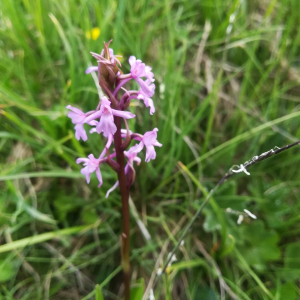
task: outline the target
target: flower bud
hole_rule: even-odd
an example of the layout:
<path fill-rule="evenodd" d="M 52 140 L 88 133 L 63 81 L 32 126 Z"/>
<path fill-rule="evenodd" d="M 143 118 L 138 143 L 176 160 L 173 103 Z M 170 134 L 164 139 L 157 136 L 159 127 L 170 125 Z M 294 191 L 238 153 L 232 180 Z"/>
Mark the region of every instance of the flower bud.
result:
<path fill-rule="evenodd" d="M 113 64 L 112 61 L 112 57 L 110 56 L 109 49 L 109 45 L 111 41 L 107 43 L 104 42 L 104 48 L 103 55 L 95 54 L 93 52 L 93 56 L 98 60 L 98 76 L 99 84 L 105 91 L 107 87 L 110 91 L 113 91 L 114 89 L 115 84 L 117 76 L 117 73 L 120 72 L 119 67 L 118 69 L 116 59 Z"/>

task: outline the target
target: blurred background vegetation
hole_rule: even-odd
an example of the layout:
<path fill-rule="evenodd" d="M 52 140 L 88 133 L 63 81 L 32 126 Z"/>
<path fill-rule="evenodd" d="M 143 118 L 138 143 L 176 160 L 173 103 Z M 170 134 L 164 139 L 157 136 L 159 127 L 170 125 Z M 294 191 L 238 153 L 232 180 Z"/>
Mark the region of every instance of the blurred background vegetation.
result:
<path fill-rule="evenodd" d="M 106 165 L 101 168 L 105 184 L 98 190 L 95 176 L 88 186 L 74 160 L 92 153 L 97 156 L 103 146 L 102 138 L 92 134 L 86 143 L 78 142 L 74 136 L 73 126 L 67 115 L 66 105 L 71 104 L 85 111 L 95 108 L 98 97 L 92 77 L 84 73 L 87 66 L 94 62 L 89 52 L 100 52 L 104 41 L 112 40 L 115 53 L 123 55 L 124 70 L 128 71 L 128 57 L 133 54 L 152 67 L 156 80 L 156 94 L 153 99 L 157 110 L 153 116 L 139 103 L 131 103 L 137 119 L 129 122 L 132 130 L 142 132 L 158 127 L 158 139 L 164 146 L 157 150 L 157 159 L 149 164 L 143 162 L 137 169 L 137 178 L 131 190 L 132 205 L 131 244 L 132 281 L 147 286 L 150 278 L 172 250 L 184 228 L 204 199 L 201 188 L 210 190 L 232 165 L 242 163 L 267 150 L 296 141 L 300 135 L 300 30 L 300 0 L 163 0 L 116 1 L 76 0 L 1 0 L 0 5 L 0 228 L 0 299 L 95 299 L 95 284 L 99 284 L 105 299 L 120 299 L 122 278 L 120 266 L 121 203 L 117 191 L 105 200 L 105 194 L 117 178 Z M 300 154 L 297 147 L 250 168 L 251 176 L 239 175 L 223 184 L 192 228 L 176 255 L 178 259 L 155 286 L 155 299 L 233 299 L 227 292 L 225 297 L 218 281 L 222 278 L 238 299 L 300 299 L 300 233 L 299 170 Z M 246 218 L 241 225 L 237 225 L 237 216 L 226 211 L 228 207 L 239 212 L 248 209 L 259 217 L 256 221 Z M 136 221 L 141 219 L 151 235 L 151 241 L 146 241 Z"/>

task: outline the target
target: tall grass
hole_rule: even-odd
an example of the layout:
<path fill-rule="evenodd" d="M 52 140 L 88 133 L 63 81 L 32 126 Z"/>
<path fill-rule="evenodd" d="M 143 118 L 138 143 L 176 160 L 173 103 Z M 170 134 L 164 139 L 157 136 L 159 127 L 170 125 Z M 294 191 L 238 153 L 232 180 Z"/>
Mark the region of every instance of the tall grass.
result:
<path fill-rule="evenodd" d="M 134 55 L 151 65 L 155 74 L 157 90 L 154 100 L 157 111 L 152 118 L 137 102 L 131 106 L 138 118 L 132 129 L 159 128 L 158 139 L 164 146 L 157 151 L 157 159 L 150 164 L 142 163 L 137 171 L 137 179 L 131 190 L 131 197 L 138 213 L 131 219 L 132 283 L 143 277 L 146 285 L 176 243 L 182 231 L 204 199 L 204 195 L 192 179 L 197 178 L 203 189 L 210 190 L 232 165 L 241 163 L 275 146 L 282 146 L 299 138 L 300 46 L 300 2 L 296 0 L 248 1 L 244 0 L 138 1 L 83 1 L 1 0 L 0 5 L 0 111 L 1 115 L 0 144 L 0 200 L 1 244 L 16 243 L 0 246 L 0 299 L 93 299 L 95 284 L 99 284 L 106 299 L 119 299 L 121 294 L 120 253 L 119 237 L 121 228 L 120 201 L 117 191 L 105 200 L 105 193 L 116 180 L 115 174 L 103 166 L 104 185 L 98 190 L 96 178 L 87 186 L 75 162 L 76 158 L 100 152 L 102 140 L 92 134 L 86 143 L 80 143 L 75 139 L 71 122 L 66 116 L 66 104 L 73 104 L 85 110 L 92 109 L 97 101 L 97 93 L 92 77 L 83 72 L 93 60 L 89 52 L 100 52 L 104 41 L 113 39 L 112 48 L 124 57 L 123 64 L 126 69 L 129 55 Z M 254 166 L 249 177 L 240 176 L 224 185 L 216 194 L 212 203 L 194 225 L 177 255 L 178 260 L 155 287 L 155 299 L 219 299 L 220 291 L 215 265 L 219 268 L 226 283 L 240 299 L 296 299 L 300 298 L 299 281 L 300 276 L 299 169 L 300 154 L 297 148 Z M 246 208 L 258 215 L 258 221 L 246 220 L 240 227 L 236 223 L 236 216 L 226 212 L 227 207 L 240 211 Z M 150 241 L 144 240 L 135 218 L 140 218 L 152 236 Z M 95 41 L 87 35 L 95 27 L 99 27 L 100 35 Z M 202 242 L 211 259 L 207 260 L 198 242 Z M 228 35 L 227 26 L 232 24 L 232 30 Z M 186 173 L 180 165 L 189 168 Z"/>

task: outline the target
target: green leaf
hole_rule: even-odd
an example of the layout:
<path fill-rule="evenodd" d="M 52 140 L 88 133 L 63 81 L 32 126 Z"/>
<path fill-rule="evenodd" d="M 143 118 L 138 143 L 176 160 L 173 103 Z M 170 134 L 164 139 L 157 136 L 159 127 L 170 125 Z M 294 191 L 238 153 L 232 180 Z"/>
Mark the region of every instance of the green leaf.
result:
<path fill-rule="evenodd" d="M 284 299 L 295 300 L 296 298 L 296 292 L 294 284 L 293 285 L 292 281 L 281 286 L 280 291 L 280 299 Z"/>
<path fill-rule="evenodd" d="M 211 300 L 217 300 L 219 299 L 216 294 L 215 291 L 210 288 L 206 287 L 198 287 L 195 291 L 192 299 L 196 300 L 200 299 Z"/>
<path fill-rule="evenodd" d="M 96 290 L 95 288 L 96 292 L 96 295 L 95 300 L 104 300 L 104 298 L 99 285 L 96 285 Z"/>
<path fill-rule="evenodd" d="M 257 220 L 249 225 L 243 224 L 241 228 L 242 235 L 246 241 L 245 245 L 240 247 L 242 253 L 248 264 L 254 266 L 258 270 L 263 271 L 267 262 L 276 260 L 280 258 L 280 250 L 277 245 L 279 238 L 276 232 L 270 230 L 266 230 L 262 221 Z"/>
<path fill-rule="evenodd" d="M 90 209 L 86 210 L 83 210 L 81 214 L 82 219 L 84 222 L 84 223 L 88 224 L 92 224 L 96 222 L 98 220 L 98 216 L 95 209 Z"/>
<path fill-rule="evenodd" d="M 55 238 L 61 237 L 65 235 L 69 235 L 77 233 L 81 231 L 85 231 L 91 228 L 91 226 L 79 226 L 75 227 L 72 227 L 60 230 L 44 233 L 40 234 L 30 237 L 14 241 L 0 246 L 0 253 L 1 253 L 13 250 L 20 248 L 23 248 L 27 246 L 39 243 Z"/>
<path fill-rule="evenodd" d="M 82 178 L 82 174 L 79 172 L 62 170 L 58 170 L 56 171 L 52 171 L 34 172 L 22 173 L 16 174 L 12 174 L 8 175 L 0 176 L 0 181 L 11 180 L 17 179 L 32 178 L 49 177 L 47 178 L 55 177 L 74 178 Z"/>
<path fill-rule="evenodd" d="M 14 276 L 15 272 L 14 264 L 12 261 L 4 260 L 0 260 L 0 282 L 5 282 L 9 280 Z"/>
<path fill-rule="evenodd" d="M 203 226 L 204 230 L 207 232 L 211 232 L 219 230 L 221 230 L 221 226 L 219 221 L 215 213 L 215 212 L 210 209 L 205 209 L 203 212 L 204 215 L 206 216 L 205 219 Z"/>
<path fill-rule="evenodd" d="M 285 254 L 284 258 L 285 274 L 289 279 L 294 280 L 300 278 L 300 242 L 296 242 L 288 245 L 286 248 Z"/>
<path fill-rule="evenodd" d="M 145 286 L 144 279 L 142 278 L 140 279 L 138 279 L 135 284 L 132 285 L 130 295 L 130 300 L 141 300 L 143 298 L 144 290 L 145 290 Z"/>
<path fill-rule="evenodd" d="M 33 207 L 29 206 L 27 203 L 23 202 L 22 205 L 23 207 L 29 215 L 33 218 L 46 223 L 52 224 L 56 224 L 56 221 L 50 217 L 51 216 L 42 213 Z"/>
<path fill-rule="evenodd" d="M 296 242 L 288 245 L 286 249 L 284 261 L 285 263 L 285 267 L 288 268 L 292 268 L 299 269 L 300 271 L 300 255 L 299 257 L 300 251 L 300 242 Z"/>

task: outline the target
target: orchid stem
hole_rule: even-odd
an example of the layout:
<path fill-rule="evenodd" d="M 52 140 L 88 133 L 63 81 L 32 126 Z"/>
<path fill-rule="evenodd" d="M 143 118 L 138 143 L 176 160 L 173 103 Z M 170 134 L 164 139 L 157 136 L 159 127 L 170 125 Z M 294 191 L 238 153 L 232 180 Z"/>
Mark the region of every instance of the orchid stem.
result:
<path fill-rule="evenodd" d="M 125 285 L 124 298 L 126 300 L 130 300 L 130 259 L 129 261 L 130 253 L 130 242 L 129 227 L 130 223 L 129 204 L 129 192 L 126 181 L 126 178 L 124 170 L 124 154 L 122 148 L 121 127 L 121 118 L 117 117 L 114 117 L 114 121 L 116 125 L 117 130 L 114 136 L 114 141 L 116 153 L 116 158 L 120 168 L 118 172 L 118 178 L 121 196 L 122 202 L 122 213 L 123 229 L 121 237 L 121 264 L 123 269 L 124 277 L 124 287 Z"/>

